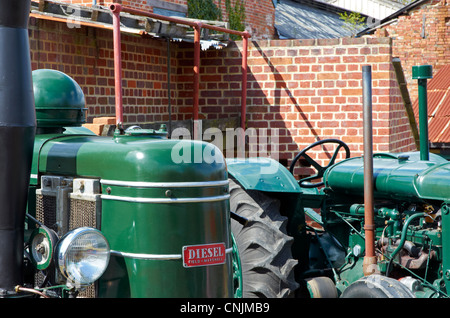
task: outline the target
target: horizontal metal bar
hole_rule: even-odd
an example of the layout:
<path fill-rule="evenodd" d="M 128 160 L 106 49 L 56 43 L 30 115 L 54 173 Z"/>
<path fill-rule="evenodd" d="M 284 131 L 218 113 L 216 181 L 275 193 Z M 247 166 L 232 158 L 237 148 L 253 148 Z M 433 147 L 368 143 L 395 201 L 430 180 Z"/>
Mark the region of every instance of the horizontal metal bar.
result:
<path fill-rule="evenodd" d="M 111 254 L 117 256 L 146 260 L 171 260 L 182 259 L 182 254 L 151 254 L 135 253 L 123 252 L 119 251 L 111 250 Z M 233 249 L 229 248 L 225 250 L 226 254 L 227 254 L 231 253 Z"/>
<path fill-rule="evenodd" d="M 200 22 L 194 21 L 186 20 L 179 18 L 165 16 L 137 9 L 126 7 L 124 7 L 119 4 L 114 3 L 110 5 L 111 12 L 116 10 L 136 15 L 143 16 L 156 19 L 170 22 L 175 23 L 187 25 L 194 28 L 205 28 L 222 32 L 226 33 L 233 34 L 249 38 L 250 34 L 244 31 L 238 31 L 212 25 Z"/>
<path fill-rule="evenodd" d="M 123 252 L 111 250 L 111 255 L 119 256 L 123 257 L 140 259 L 155 260 L 168 260 L 181 259 L 183 255 L 179 254 L 165 254 L 167 255 L 161 254 L 147 254 L 133 253 Z"/>
<path fill-rule="evenodd" d="M 229 184 L 228 180 L 211 181 L 199 182 L 149 182 L 129 181 L 111 180 L 101 179 L 100 182 L 104 185 L 109 185 L 129 187 L 148 188 L 179 188 L 202 187 L 213 187 L 224 186 Z"/>
<path fill-rule="evenodd" d="M 117 3 L 113 3 L 110 5 L 110 9 L 113 13 L 118 12 L 124 12 L 136 15 L 150 17 L 150 18 L 154 18 L 160 20 L 164 20 L 169 22 L 182 24 L 187 25 L 192 27 L 196 27 L 197 25 L 195 22 L 183 20 L 179 18 L 170 17 L 157 14 L 141 10 L 126 7 L 122 7 L 122 5 Z"/>
<path fill-rule="evenodd" d="M 138 203 L 197 203 L 201 203 L 212 202 L 223 201 L 229 199 L 230 195 L 226 193 L 226 195 L 206 197 L 192 198 L 153 198 L 131 197 L 120 196 L 108 195 L 102 195 L 101 198 L 108 200 L 113 200 L 129 202 Z"/>

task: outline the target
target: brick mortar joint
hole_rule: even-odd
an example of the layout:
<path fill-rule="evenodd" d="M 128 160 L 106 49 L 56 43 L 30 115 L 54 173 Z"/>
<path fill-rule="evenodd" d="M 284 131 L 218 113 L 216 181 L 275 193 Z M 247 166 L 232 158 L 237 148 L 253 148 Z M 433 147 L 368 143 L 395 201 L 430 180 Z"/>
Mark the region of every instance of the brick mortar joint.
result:
<path fill-rule="evenodd" d="M 336 46 L 354 46 L 381 45 L 387 45 L 392 46 L 392 37 L 362 37 L 360 38 L 348 38 L 326 39 L 290 39 L 282 40 L 278 39 L 272 40 L 262 40 L 250 41 L 249 46 L 251 48 L 266 48 L 270 47 L 274 48 L 278 47 L 282 48 L 299 47 L 313 47 Z M 242 47 L 242 41 L 237 41 L 236 45 L 240 50 Z"/>

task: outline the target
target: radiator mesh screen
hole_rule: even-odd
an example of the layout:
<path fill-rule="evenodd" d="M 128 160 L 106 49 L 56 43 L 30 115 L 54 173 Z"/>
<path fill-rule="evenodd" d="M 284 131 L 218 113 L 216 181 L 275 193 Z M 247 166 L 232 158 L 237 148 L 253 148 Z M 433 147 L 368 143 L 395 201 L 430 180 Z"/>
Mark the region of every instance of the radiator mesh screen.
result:
<path fill-rule="evenodd" d="M 97 229 L 96 214 L 96 201 L 91 201 L 76 199 L 71 198 L 70 201 L 69 229 L 72 229 L 84 226 L 92 227 Z"/>
<path fill-rule="evenodd" d="M 92 227 L 96 228 L 97 224 L 96 219 L 96 202 L 92 201 L 83 200 L 77 199 L 70 199 L 70 205 L 69 228 L 70 230 L 76 228 L 85 226 Z M 83 298 L 95 298 L 96 292 L 95 284 L 89 286 L 84 290 L 79 293 L 78 297 Z"/>
<path fill-rule="evenodd" d="M 57 232 L 56 215 L 56 197 L 47 195 L 37 194 L 36 197 L 36 219 L 47 227 Z"/>

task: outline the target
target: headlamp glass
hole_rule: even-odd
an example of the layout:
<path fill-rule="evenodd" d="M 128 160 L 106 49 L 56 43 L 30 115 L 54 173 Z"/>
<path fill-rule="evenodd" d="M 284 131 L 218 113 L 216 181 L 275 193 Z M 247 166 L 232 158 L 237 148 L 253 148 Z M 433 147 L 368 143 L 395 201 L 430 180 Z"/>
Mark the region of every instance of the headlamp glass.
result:
<path fill-rule="evenodd" d="M 89 285 L 96 281 L 104 272 L 108 266 L 110 255 L 110 250 L 108 242 L 101 232 L 93 228 L 83 227 L 69 232 L 59 241 L 56 250 L 56 254 L 58 267 L 63 276 L 76 285 Z"/>

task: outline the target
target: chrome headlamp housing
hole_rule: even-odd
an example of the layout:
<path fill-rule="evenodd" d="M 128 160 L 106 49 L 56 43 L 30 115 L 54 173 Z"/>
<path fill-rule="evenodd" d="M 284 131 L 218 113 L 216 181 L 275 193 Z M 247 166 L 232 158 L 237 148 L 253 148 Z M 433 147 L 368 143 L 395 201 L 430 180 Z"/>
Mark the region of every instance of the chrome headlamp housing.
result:
<path fill-rule="evenodd" d="M 87 227 L 81 227 L 68 232 L 59 241 L 55 250 L 55 256 L 56 266 L 64 277 L 71 283 L 76 286 L 86 286 L 91 284 L 101 277 L 108 265 L 110 257 L 110 250 L 109 243 L 100 231 L 96 229 Z"/>

